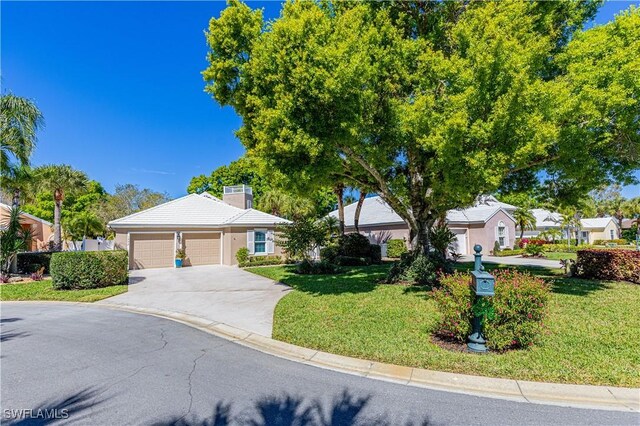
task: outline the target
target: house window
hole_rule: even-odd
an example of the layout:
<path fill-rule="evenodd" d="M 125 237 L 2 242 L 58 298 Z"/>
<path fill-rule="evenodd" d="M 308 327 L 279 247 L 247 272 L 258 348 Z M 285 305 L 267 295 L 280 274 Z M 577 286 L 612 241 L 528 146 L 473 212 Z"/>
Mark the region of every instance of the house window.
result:
<path fill-rule="evenodd" d="M 506 242 L 506 227 L 504 223 L 503 222 L 499 222 L 498 227 L 498 240 L 500 247 L 504 247 L 507 245 Z"/>
<path fill-rule="evenodd" d="M 615 239 L 614 232 L 614 230 L 610 230 L 610 238 L 611 240 Z"/>
<path fill-rule="evenodd" d="M 583 241 L 587 241 L 588 243 L 589 237 L 589 232 L 587 231 L 581 231 L 581 240 Z"/>
<path fill-rule="evenodd" d="M 265 254 L 266 252 L 266 232 L 262 231 L 255 231 L 254 249 L 254 253 L 257 254 Z"/>

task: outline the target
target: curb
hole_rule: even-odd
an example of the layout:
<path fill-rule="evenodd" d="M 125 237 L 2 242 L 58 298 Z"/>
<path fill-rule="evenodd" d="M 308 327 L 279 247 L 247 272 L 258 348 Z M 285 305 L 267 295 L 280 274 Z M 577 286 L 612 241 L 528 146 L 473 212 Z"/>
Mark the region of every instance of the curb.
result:
<path fill-rule="evenodd" d="M 377 362 L 333 354 L 302 347 L 279 341 L 225 324 L 182 313 L 121 305 L 103 302 L 99 304 L 80 302 L 12 301 L 3 303 L 24 304 L 53 303 L 99 307 L 159 317 L 172 320 L 267 354 L 308 365 L 363 377 L 436 390 L 527 403 L 553 405 L 576 408 L 599 409 L 632 412 L 640 412 L 640 389 L 603 386 L 563 384 L 536 382 L 449 373 Z"/>

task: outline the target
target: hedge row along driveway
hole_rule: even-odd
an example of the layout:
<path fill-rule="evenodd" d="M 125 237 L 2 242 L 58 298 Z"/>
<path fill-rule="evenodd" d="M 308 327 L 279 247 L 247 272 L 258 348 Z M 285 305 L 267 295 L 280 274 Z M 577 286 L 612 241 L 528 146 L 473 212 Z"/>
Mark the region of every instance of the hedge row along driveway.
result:
<path fill-rule="evenodd" d="M 284 283 L 295 288 L 276 305 L 273 338 L 309 348 L 371 360 L 451 372 L 538 381 L 640 387 L 640 353 L 637 349 L 637 331 L 640 327 L 640 286 L 628 282 L 602 281 L 560 277 L 560 271 L 542 268 L 525 268 L 546 279 L 552 279 L 552 291 L 545 326 L 546 330 L 539 343 L 529 349 L 479 355 L 447 350 L 433 343 L 431 335 L 437 326 L 440 315 L 430 293 L 420 288 L 377 283 L 387 273 L 388 265 L 352 268 L 344 274 L 320 276 L 301 276 L 294 274 L 291 267 L 283 266 L 256 268 L 249 271 Z M 462 264 L 457 269 L 470 269 L 472 264 Z M 502 267 L 488 264 L 487 270 Z"/>

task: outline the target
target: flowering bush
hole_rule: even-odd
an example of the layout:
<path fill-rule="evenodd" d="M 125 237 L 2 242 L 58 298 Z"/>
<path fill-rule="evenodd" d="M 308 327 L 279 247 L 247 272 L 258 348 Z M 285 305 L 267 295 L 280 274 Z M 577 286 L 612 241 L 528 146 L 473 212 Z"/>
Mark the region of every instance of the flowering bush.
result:
<path fill-rule="evenodd" d="M 577 259 L 575 267 L 577 276 L 584 278 L 592 278 L 608 280 L 624 280 L 640 284 L 640 252 L 631 250 L 617 249 L 586 249 L 577 251 Z"/>
<path fill-rule="evenodd" d="M 543 239 L 527 238 L 522 238 L 524 239 L 520 239 L 517 243 L 519 248 L 523 248 L 529 245 L 537 245 L 539 246 L 547 244 L 549 242 Z"/>
<path fill-rule="evenodd" d="M 489 347 L 496 350 L 514 349 L 530 346 L 536 342 L 542 331 L 547 302 L 549 297 L 549 286 L 541 279 L 528 274 L 510 270 L 495 271 L 495 296 L 486 299 L 492 304 L 492 315 L 485 317 L 484 332 Z M 441 277 L 440 288 L 431 292 L 437 304 L 442 316 L 436 332 L 440 335 L 462 342 L 466 341 L 471 331 L 475 294 L 471 284 L 471 275 L 458 272 L 454 274 Z"/>

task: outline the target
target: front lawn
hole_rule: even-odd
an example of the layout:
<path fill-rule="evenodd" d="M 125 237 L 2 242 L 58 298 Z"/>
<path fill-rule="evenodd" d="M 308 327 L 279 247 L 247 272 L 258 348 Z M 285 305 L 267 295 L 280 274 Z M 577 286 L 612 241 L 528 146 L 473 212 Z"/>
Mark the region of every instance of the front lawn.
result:
<path fill-rule="evenodd" d="M 431 334 L 440 316 L 425 289 L 376 283 L 387 273 L 388 265 L 352 268 L 342 275 L 318 276 L 302 276 L 294 274 L 290 266 L 247 269 L 252 272 L 285 283 L 295 289 L 280 301 L 275 310 L 273 337 L 277 339 L 298 345 L 338 354 L 384 362 L 451 372 L 549 382 L 640 387 L 640 352 L 637 348 L 637 332 L 640 328 L 640 286 L 623 282 L 605 282 L 563 278 L 559 276 L 560 270 L 547 268 L 521 268 L 554 280 L 549 317 L 545 322 L 548 330 L 541 343 L 531 349 L 481 355 L 448 351 L 431 342 Z M 472 264 L 459 264 L 457 269 L 470 269 Z M 503 266 L 486 264 L 488 271 Z"/>
<path fill-rule="evenodd" d="M 118 285 L 94 289 L 78 290 L 57 290 L 53 289 L 51 280 L 45 280 L 36 282 L 9 284 L 4 284 L 0 286 L 0 301 L 63 301 L 86 302 L 93 302 L 120 294 L 127 291 L 127 285 Z"/>
<path fill-rule="evenodd" d="M 569 259 L 576 260 L 577 256 L 577 253 L 559 252 L 546 252 L 543 254 L 544 258 L 551 260 L 562 260 Z"/>

